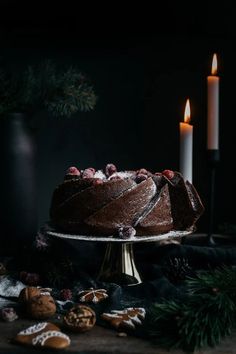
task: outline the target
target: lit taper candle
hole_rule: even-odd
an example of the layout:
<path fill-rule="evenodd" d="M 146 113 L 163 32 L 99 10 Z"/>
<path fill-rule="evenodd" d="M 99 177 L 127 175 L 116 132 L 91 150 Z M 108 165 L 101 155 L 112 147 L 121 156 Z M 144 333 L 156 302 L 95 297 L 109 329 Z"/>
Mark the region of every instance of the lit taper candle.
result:
<path fill-rule="evenodd" d="M 184 122 L 180 122 L 180 171 L 183 176 L 185 180 L 187 180 L 192 183 L 192 164 L 193 142 L 193 127 L 190 123 L 191 112 L 190 109 L 190 103 L 189 99 L 187 99 L 185 109 L 184 118 Z"/>
<path fill-rule="evenodd" d="M 217 57 L 215 53 L 213 56 L 211 74 L 207 78 L 208 103 L 207 108 L 207 149 L 210 150 L 219 150 L 219 76 L 217 76 Z"/>

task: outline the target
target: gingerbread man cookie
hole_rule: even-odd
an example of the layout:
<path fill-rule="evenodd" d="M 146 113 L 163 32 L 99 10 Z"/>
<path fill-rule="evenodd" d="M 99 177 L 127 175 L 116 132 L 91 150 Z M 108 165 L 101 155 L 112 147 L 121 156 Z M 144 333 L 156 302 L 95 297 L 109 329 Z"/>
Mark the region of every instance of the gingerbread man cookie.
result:
<path fill-rule="evenodd" d="M 123 328 L 131 329 L 135 329 L 136 325 L 140 325 L 142 324 L 142 320 L 145 318 L 146 312 L 144 308 L 127 308 L 123 310 L 114 310 L 110 312 L 112 313 L 102 313 L 101 318 L 108 322 L 114 327 L 117 329 L 125 329 Z"/>

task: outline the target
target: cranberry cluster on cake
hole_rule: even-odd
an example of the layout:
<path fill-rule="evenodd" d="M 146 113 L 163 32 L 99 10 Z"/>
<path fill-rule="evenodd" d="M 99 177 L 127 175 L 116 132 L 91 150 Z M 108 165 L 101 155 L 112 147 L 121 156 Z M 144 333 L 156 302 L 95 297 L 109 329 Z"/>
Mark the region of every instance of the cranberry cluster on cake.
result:
<path fill-rule="evenodd" d="M 117 171 L 115 164 L 106 164 L 105 170 L 96 170 L 90 167 L 80 171 L 77 167 L 70 167 L 66 172 L 63 183 L 56 187 L 53 193 L 50 209 L 50 219 L 53 227 L 64 232 L 87 235 L 108 236 L 112 235 L 123 238 L 138 236 L 158 235 L 173 230 L 192 230 L 204 210 L 202 203 L 197 191 L 189 181 L 185 181 L 181 173 L 170 170 L 153 173 L 143 168 L 136 171 Z"/>

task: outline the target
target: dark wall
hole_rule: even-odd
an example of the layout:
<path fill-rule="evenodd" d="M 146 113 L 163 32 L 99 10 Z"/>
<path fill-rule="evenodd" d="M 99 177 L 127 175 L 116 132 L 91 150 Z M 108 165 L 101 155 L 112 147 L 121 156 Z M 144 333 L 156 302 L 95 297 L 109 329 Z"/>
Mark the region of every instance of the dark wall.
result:
<path fill-rule="evenodd" d="M 165 169 L 179 170 L 179 121 L 183 119 L 185 100 L 189 97 L 191 102 L 192 120 L 194 127 L 194 151 L 193 182 L 200 194 L 207 209 L 208 206 L 209 176 L 206 154 L 206 78 L 210 71 L 212 53 L 218 53 L 220 78 L 220 144 L 221 160 L 217 170 L 215 212 L 216 210 L 215 226 L 225 222 L 235 223 L 234 209 L 235 191 L 233 183 L 235 172 L 234 154 L 235 148 L 235 132 L 232 128 L 234 121 L 234 94 L 233 83 L 235 56 L 234 50 L 235 36 L 230 1 L 218 9 L 198 6 L 190 10 L 184 4 L 160 6 L 155 10 L 140 10 L 138 16 L 123 9 L 111 9 L 107 15 L 96 13 L 96 9 L 90 13 L 73 13 L 73 8 L 68 7 L 54 11 L 35 7 L 34 15 L 28 16 L 22 7 L 18 8 L 11 2 L 5 7 L 6 17 L 1 11 L 0 54 L 13 70 L 19 70 L 28 63 L 36 63 L 46 58 L 52 59 L 60 63 L 75 64 L 89 76 L 94 85 L 99 100 L 94 112 L 78 114 L 69 119 L 53 118 L 43 112 L 39 112 L 36 136 L 37 145 L 38 207 L 39 226 L 48 219 L 48 212 L 52 191 L 63 178 L 65 170 L 70 166 L 103 168 L 107 162 L 113 162 L 121 169 L 146 168 L 156 172 Z M 199 230 L 206 230 L 207 212 L 199 222 Z"/>

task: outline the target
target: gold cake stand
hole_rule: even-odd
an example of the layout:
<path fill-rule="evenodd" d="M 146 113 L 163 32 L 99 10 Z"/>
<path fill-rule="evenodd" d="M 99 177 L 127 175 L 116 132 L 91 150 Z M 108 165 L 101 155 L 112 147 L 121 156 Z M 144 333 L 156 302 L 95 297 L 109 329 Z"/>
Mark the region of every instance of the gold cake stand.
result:
<path fill-rule="evenodd" d="M 192 233 L 194 231 L 172 231 L 160 235 L 132 237 L 128 239 L 121 239 L 114 236 L 110 236 L 102 237 L 104 236 L 82 235 L 60 233 L 54 230 L 50 229 L 46 233 L 50 236 L 62 239 L 89 242 L 102 242 L 107 244 L 104 258 L 97 276 L 97 280 L 105 282 L 111 282 L 125 286 L 133 286 L 142 283 L 142 280 L 135 264 L 135 261 L 133 249 L 133 244 L 139 242 L 158 242 L 166 240 L 178 239 L 186 236 Z"/>

